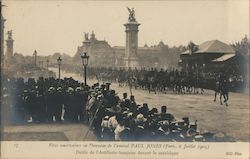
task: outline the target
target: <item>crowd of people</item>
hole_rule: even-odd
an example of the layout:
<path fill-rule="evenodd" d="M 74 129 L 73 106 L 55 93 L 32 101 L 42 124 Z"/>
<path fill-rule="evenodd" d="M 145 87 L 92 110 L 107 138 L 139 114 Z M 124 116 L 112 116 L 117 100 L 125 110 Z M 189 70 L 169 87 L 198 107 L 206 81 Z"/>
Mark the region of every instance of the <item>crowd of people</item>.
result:
<path fill-rule="evenodd" d="M 12 78 L 4 79 L 3 96 L 3 112 L 6 112 L 5 117 L 8 118 L 12 118 L 8 121 L 23 123 L 27 121 L 38 122 L 52 122 L 54 121 L 61 122 L 62 120 L 70 122 L 74 122 L 83 120 L 83 109 L 86 105 L 87 100 L 88 96 L 88 91 L 89 87 L 84 87 L 83 84 L 76 81 L 72 78 L 67 78 L 59 80 L 52 77 L 50 78 L 44 78 L 40 77 L 37 81 L 31 77 L 25 82 L 23 78 Z"/>
<path fill-rule="evenodd" d="M 188 117 L 184 117 L 180 120 L 176 119 L 172 114 L 168 112 L 167 106 L 162 105 L 160 111 L 156 108 L 151 108 L 146 102 L 141 105 L 137 103 L 133 94 L 129 98 L 127 93 L 123 93 L 123 97 L 121 99 L 114 90 L 110 89 L 110 83 L 102 84 L 96 83 L 91 86 L 87 86 L 71 78 L 58 79 L 52 78 L 45 79 L 40 77 L 38 80 L 32 79 L 25 81 L 21 78 L 17 79 L 13 78 L 11 79 L 5 79 L 3 90 L 3 107 L 5 113 L 3 118 L 10 117 L 12 122 L 23 122 L 44 123 L 58 122 L 67 123 L 78 122 L 88 124 L 95 134 L 98 140 L 111 141 L 219 141 L 232 140 L 234 139 L 222 137 L 210 132 L 199 132 L 197 128 L 197 121 L 191 123 Z"/>

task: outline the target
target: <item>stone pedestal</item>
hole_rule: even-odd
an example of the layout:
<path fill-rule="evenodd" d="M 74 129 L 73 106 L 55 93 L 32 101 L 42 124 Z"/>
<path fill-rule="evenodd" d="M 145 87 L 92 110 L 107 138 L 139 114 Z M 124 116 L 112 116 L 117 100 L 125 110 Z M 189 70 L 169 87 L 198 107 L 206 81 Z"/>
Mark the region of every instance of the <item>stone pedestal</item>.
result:
<path fill-rule="evenodd" d="M 140 24 L 135 21 L 131 22 L 129 22 L 125 24 L 124 25 L 126 29 L 125 31 L 126 33 L 126 40 L 125 55 L 124 59 L 125 67 L 130 68 L 128 67 L 132 68 L 139 67 L 138 56 L 137 52 L 138 48 L 138 27 Z"/>

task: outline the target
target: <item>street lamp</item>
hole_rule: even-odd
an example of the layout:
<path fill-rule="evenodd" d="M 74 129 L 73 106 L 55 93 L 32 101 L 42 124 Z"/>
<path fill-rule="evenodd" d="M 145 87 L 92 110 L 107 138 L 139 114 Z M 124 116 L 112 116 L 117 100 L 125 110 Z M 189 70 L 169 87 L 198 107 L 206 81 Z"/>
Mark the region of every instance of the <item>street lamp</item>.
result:
<path fill-rule="evenodd" d="M 87 52 L 84 52 L 83 56 L 82 54 L 81 56 L 84 69 L 84 81 L 86 87 L 87 84 L 87 68 L 89 57 L 87 54 Z"/>
<path fill-rule="evenodd" d="M 34 54 L 33 52 L 35 66 L 36 66 L 37 56 L 37 51 L 35 49 Z"/>
<path fill-rule="evenodd" d="M 57 60 L 59 68 L 59 81 L 60 79 L 60 70 L 61 62 L 62 60 L 60 56 L 59 56 Z"/>
<path fill-rule="evenodd" d="M 49 67 L 49 59 L 46 60 L 47 66 L 47 70 Z"/>

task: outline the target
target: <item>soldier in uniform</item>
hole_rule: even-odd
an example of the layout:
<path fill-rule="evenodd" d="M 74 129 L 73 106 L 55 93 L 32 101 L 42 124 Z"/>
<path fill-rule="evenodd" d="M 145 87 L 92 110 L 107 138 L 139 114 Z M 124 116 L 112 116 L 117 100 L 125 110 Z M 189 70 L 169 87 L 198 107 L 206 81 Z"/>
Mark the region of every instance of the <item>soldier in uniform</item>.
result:
<path fill-rule="evenodd" d="M 53 122 L 53 118 L 56 113 L 54 112 L 56 112 L 55 108 L 56 106 L 56 102 L 55 98 L 56 100 L 55 96 L 56 98 L 55 94 L 56 90 L 54 87 L 50 87 L 48 90 L 47 99 L 47 104 L 46 102 L 47 108 L 47 118 L 48 122 Z"/>
<path fill-rule="evenodd" d="M 37 113 L 38 122 L 44 122 L 46 119 L 46 106 L 44 93 L 42 89 L 38 88 L 37 98 L 37 102 L 36 115 Z"/>
<path fill-rule="evenodd" d="M 83 121 L 83 113 L 85 102 L 86 99 L 84 99 L 84 95 L 83 88 L 81 87 L 77 87 L 75 90 L 75 99 L 76 97 L 75 105 L 76 103 L 75 107 L 76 111 L 75 109 L 75 117 L 74 117 L 77 122 L 78 118 L 78 116 L 80 120 Z"/>
<path fill-rule="evenodd" d="M 68 87 L 65 99 L 65 104 L 64 102 L 65 106 L 64 104 L 65 108 L 64 106 L 65 111 L 64 116 L 65 121 L 70 122 L 74 121 L 74 105 L 75 101 L 74 94 L 74 89 L 72 87 Z"/>
<path fill-rule="evenodd" d="M 64 98 L 63 94 L 62 89 L 61 87 L 58 87 L 56 92 L 55 95 L 55 120 L 59 122 L 63 120 L 61 118 L 62 116 L 62 109 L 64 102 Z"/>
<path fill-rule="evenodd" d="M 27 96 L 26 100 L 28 108 L 28 112 L 29 112 L 33 122 L 37 122 L 37 110 L 36 106 L 38 105 L 37 100 L 37 94 L 36 90 L 32 89 Z"/>

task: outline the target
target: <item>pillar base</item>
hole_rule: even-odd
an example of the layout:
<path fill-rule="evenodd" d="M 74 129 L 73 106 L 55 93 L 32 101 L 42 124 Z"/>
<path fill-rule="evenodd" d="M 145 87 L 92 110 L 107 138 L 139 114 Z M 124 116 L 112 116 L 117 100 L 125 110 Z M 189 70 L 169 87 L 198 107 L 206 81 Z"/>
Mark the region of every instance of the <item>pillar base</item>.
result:
<path fill-rule="evenodd" d="M 127 57 L 124 58 L 125 68 L 138 68 L 140 66 L 138 61 L 138 57 L 128 57 L 126 58 Z"/>

